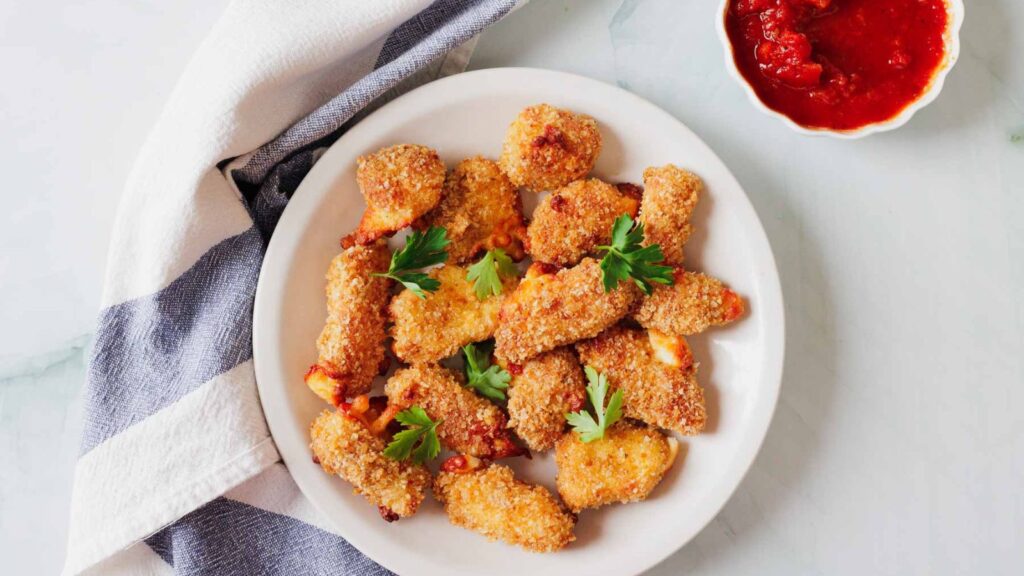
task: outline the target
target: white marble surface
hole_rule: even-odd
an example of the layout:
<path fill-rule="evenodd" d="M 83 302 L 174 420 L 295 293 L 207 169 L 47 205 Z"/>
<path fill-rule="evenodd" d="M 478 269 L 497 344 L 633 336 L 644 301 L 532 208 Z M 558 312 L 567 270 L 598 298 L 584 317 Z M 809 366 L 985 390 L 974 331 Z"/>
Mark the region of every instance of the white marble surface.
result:
<path fill-rule="evenodd" d="M 1024 572 L 1024 308 L 1024 30 L 1024 5 L 1016 0 L 973 0 L 967 8 L 962 57 L 939 100 L 897 131 L 852 143 L 803 137 L 755 111 L 725 72 L 711 23 L 716 2 L 665 0 L 536 0 L 483 35 L 471 67 L 525 65 L 572 71 L 621 85 L 668 109 L 702 136 L 732 168 L 760 213 L 778 260 L 787 304 L 788 354 L 780 404 L 762 452 L 732 501 L 692 543 L 654 570 L 653 574 L 1018 574 Z M 8 78 L 0 92 L 0 153 L 5 171 L 0 249 L 0 552 L 5 573 L 55 573 L 62 562 L 69 488 L 80 426 L 80 393 L 110 227 L 122 183 L 138 147 L 192 51 L 214 21 L 224 1 L 162 3 L 107 0 L 60 5 L 0 0 L 0 62 Z"/>

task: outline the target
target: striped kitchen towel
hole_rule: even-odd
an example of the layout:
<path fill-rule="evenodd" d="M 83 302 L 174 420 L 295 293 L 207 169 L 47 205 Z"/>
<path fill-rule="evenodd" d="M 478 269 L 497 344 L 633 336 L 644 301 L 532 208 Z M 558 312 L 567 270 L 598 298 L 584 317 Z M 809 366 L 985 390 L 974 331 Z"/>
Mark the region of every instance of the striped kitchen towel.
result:
<path fill-rule="evenodd" d="M 298 491 L 279 458 L 259 405 L 252 364 L 251 322 L 254 293 L 263 253 L 286 202 L 324 147 L 369 109 L 392 95 L 439 76 L 464 69 L 475 35 L 514 9 L 517 0 L 235 0 L 191 61 L 145 145 L 129 178 L 113 237 L 103 303 L 86 389 L 86 429 L 75 477 L 65 574 L 375 574 L 386 573 L 339 537 Z"/>

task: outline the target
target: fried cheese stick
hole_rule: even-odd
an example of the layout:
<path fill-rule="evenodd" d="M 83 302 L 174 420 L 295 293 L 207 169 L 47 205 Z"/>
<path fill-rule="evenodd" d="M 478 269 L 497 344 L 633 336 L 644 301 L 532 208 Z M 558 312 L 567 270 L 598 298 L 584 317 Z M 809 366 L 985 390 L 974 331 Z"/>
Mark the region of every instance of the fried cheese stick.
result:
<path fill-rule="evenodd" d="M 480 533 L 490 540 L 501 540 L 533 552 L 552 552 L 563 548 L 575 539 L 573 532 L 577 517 L 565 511 L 554 496 L 544 487 L 531 485 L 516 479 L 511 469 L 499 464 L 467 466 L 467 457 L 454 455 L 445 462 L 433 485 L 433 494 L 443 504 L 452 524 Z"/>
<path fill-rule="evenodd" d="M 616 218 L 624 214 L 635 217 L 639 208 L 639 199 L 621 191 L 616 187 L 594 178 L 573 182 L 545 197 L 535 210 L 527 230 L 527 250 L 534 260 L 562 266 L 572 266 L 598 246 L 610 244 L 613 224 Z"/>
<path fill-rule="evenodd" d="M 556 189 L 586 176 L 593 168 L 602 146 L 602 139 L 595 120 L 588 116 L 544 104 L 527 107 L 516 117 L 507 130 L 499 163 L 514 185 L 536 192 Z"/>
<path fill-rule="evenodd" d="M 606 504 L 635 502 L 646 499 L 671 467 L 678 452 L 678 442 L 653 428 L 621 420 L 605 432 L 605 437 L 585 444 L 574 431 L 566 432 L 558 442 L 555 454 L 558 469 L 556 480 L 557 489 L 564 502 L 574 513 L 586 508 L 597 508 Z"/>
<path fill-rule="evenodd" d="M 424 146 L 409 144 L 400 144 L 385 148 L 357 159 L 357 182 L 367 206 L 357 229 L 342 240 L 342 245 L 346 247 L 356 244 L 366 244 L 406 227 L 433 208 L 440 200 L 446 171 L 444 165 L 436 151 Z"/>
<path fill-rule="evenodd" d="M 394 353 L 403 361 L 409 363 L 433 362 L 455 354 L 463 345 L 488 339 L 493 335 L 498 323 L 498 315 L 503 301 L 515 288 L 518 278 L 510 277 L 502 280 L 502 294 L 491 295 L 482 301 L 478 299 L 471 281 L 467 280 L 467 268 L 445 265 L 430 272 L 429 276 L 440 281 L 440 289 L 421 299 L 411 291 L 405 290 L 394 297 L 389 308 L 390 317 L 393 323 L 391 330 Z"/>
<path fill-rule="evenodd" d="M 434 422 L 441 421 L 436 429 L 438 438 L 442 444 L 453 451 L 478 457 L 493 459 L 521 455 L 524 450 L 513 443 L 507 430 L 507 418 L 500 408 L 462 386 L 462 375 L 444 367 L 430 364 L 422 364 L 399 370 L 386 382 L 385 393 L 389 400 L 389 410 L 400 410 L 415 405 L 421 407 Z"/>
<path fill-rule="evenodd" d="M 445 228 L 450 243 L 447 248 L 450 262 L 457 264 L 466 263 L 484 251 L 499 247 L 515 260 L 521 260 L 524 255 L 522 243 L 526 230 L 519 193 L 495 162 L 479 156 L 464 160 L 449 174 L 445 181 L 443 196 L 439 204 L 416 224 L 419 229 L 434 226 Z"/>
<path fill-rule="evenodd" d="M 331 261 L 327 274 L 326 294 L 328 312 L 324 327 L 317 341 L 319 355 L 318 362 L 306 374 L 305 381 L 312 391 L 329 403 L 336 406 L 347 397 L 365 393 L 371 388 L 373 379 L 385 365 L 386 309 L 392 281 L 386 278 L 372 276 L 372 273 L 386 271 L 389 265 L 390 255 L 385 241 L 381 239 L 369 245 L 349 247 Z"/>
<path fill-rule="evenodd" d="M 355 491 L 377 506 L 382 517 L 389 522 L 413 515 L 423 500 L 426 488 L 431 484 L 431 475 L 425 466 L 406 461 L 397 461 L 383 455 L 385 441 L 369 431 L 359 419 L 349 416 L 342 410 L 324 410 L 310 427 L 311 447 L 315 459 L 327 473 L 339 476 L 353 485 Z"/>
<path fill-rule="evenodd" d="M 587 338 L 593 337 L 625 316 L 641 293 L 634 283 L 620 283 L 618 287 L 610 292 L 605 292 L 602 282 L 602 272 L 597 261 L 591 258 L 586 258 L 576 267 L 554 271 L 551 267 L 536 264 L 532 265 L 517 289 L 507 297 L 501 308 L 498 326 L 494 334 L 496 342 L 496 356 L 501 364 L 520 363 L 541 353 Z"/>
<path fill-rule="evenodd" d="M 697 382 L 697 369 L 684 339 L 657 334 L 652 338 L 646 331 L 620 324 L 603 332 L 593 339 L 578 343 L 576 347 L 582 363 L 606 374 L 611 386 L 623 391 L 622 413 L 627 417 L 634 418 L 658 427 L 679 432 L 685 435 L 695 435 L 704 429 L 707 417 L 703 390 Z"/>
<path fill-rule="evenodd" d="M 661 167 L 648 167 L 643 174 L 644 189 L 640 209 L 639 221 L 645 226 L 645 245 L 659 244 L 665 257 L 664 263 L 668 265 L 681 266 L 684 260 L 684 245 L 692 233 L 691 216 L 703 190 L 703 183 L 699 177 L 672 164 Z"/>
<path fill-rule="evenodd" d="M 720 326 L 733 322 L 745 313 L 745 303 L 741 297 L 718 280 L 700 273 L 692 272 L 677 268 L 674 272 L 674 286 L 657 286 L 651 295 L 644 298 L 634 315 L 635 320 L 648 329 L 676 336 L 687 336 L 700 333 L 712 326 Z"/>
<path fill-rule="evenodd" d="M 567 423 L 565 413 L 580 411 L 586 402 L 585 380 L 582 369 L 574 351 L 567 346 L 540 355 L 520 365 L 511 365 L 506 368 L 511 374 L 508 396 L 509 425 L 532 451 L 543 451 L 551 449 L 562 435 Z"/>

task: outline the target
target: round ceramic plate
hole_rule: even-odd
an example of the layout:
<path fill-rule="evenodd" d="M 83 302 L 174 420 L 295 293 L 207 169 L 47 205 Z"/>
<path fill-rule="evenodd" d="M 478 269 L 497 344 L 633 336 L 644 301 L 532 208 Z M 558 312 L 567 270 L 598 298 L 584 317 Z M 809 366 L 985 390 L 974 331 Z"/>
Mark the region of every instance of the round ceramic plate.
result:
<path fill-rule="evenodd" d="M 299 187 L 280 220 L 264 260 L 255 301 L 254 358 L 260 396 L 275 443 L 299 487 L 349 542 L 381 565 L 403 575 L 478 574 L 499 575 L 637 574 L 657 563 L 687 542 L 713 518 L 735 489 L 758 451 L 773 413 L 780 384 L 784 345 L 783 305 L 777 271 L 765 233 L 741 187 L 722 162 L 696 135 L 672 116 L 627 91 L 586 78 L 549 71 L 526 69 L 494 69 L 461 74 L 428 84 L 385 105 L 352 128 L 325 153 Z M 389 524 L 343 480 L 326 474 L 310 460 L 308 425 L 327 406 L 304 386 L 302 375 L 317 358 L 315 343 L 325 317 L 324 275 L 329 262 L 339 251 L 338 239 L 355 227 L 365 206 L 355 181 L 355 157 L 395 143 L 418 143 L 435 148 L 449 166 L 475 154 L 497 159 L 506 128 L 522 107 L 543 102 L 588 114 L 597 120 L 605 143 L 594 174 L 611 182 L 640 182 L 644 167 L 674 163 L 692 170 L 704 179 L 707 189 L 694 216 L 695 233 L 687 245 L 687 266 L 721 278 L 747 299 L 749 314 L 734 324 L 690 338 L 707 398 L 709 421 L 705 434 L 682 439 L 679 459 L 647 501 L 581 512 L 574 543 L 556 554 L 533 554 L 449 524 L 442 507 L 429 497 L 416 516 Z M 519 478 L 554 488 L 555 465 L 551 453 L 509 462 Z"/>

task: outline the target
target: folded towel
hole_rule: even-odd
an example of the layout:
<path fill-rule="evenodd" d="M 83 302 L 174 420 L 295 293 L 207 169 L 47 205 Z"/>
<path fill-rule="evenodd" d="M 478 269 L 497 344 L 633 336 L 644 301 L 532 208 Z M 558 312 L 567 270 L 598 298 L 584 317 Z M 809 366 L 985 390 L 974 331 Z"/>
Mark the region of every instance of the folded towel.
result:
<path fill-rule="evenodd" d="M 514 9 L 517 0 L 294 0 L 271 2 L 235 0 L 191 61 L 143 149 L 129 178 L 113 238 L 103 303 L 86 388 L 86 428 L 75 478 L 65 573 L 130 574 L 374 574 L 387 573 L 340 538 L 298 491 L 279 458 L 259 405 L 252 364 L 251 323 L 253 300 L 261 259 L 282 209 L 321 151 L 371 107 L 407 88 L 464 68 L 476 34 Z"/>

